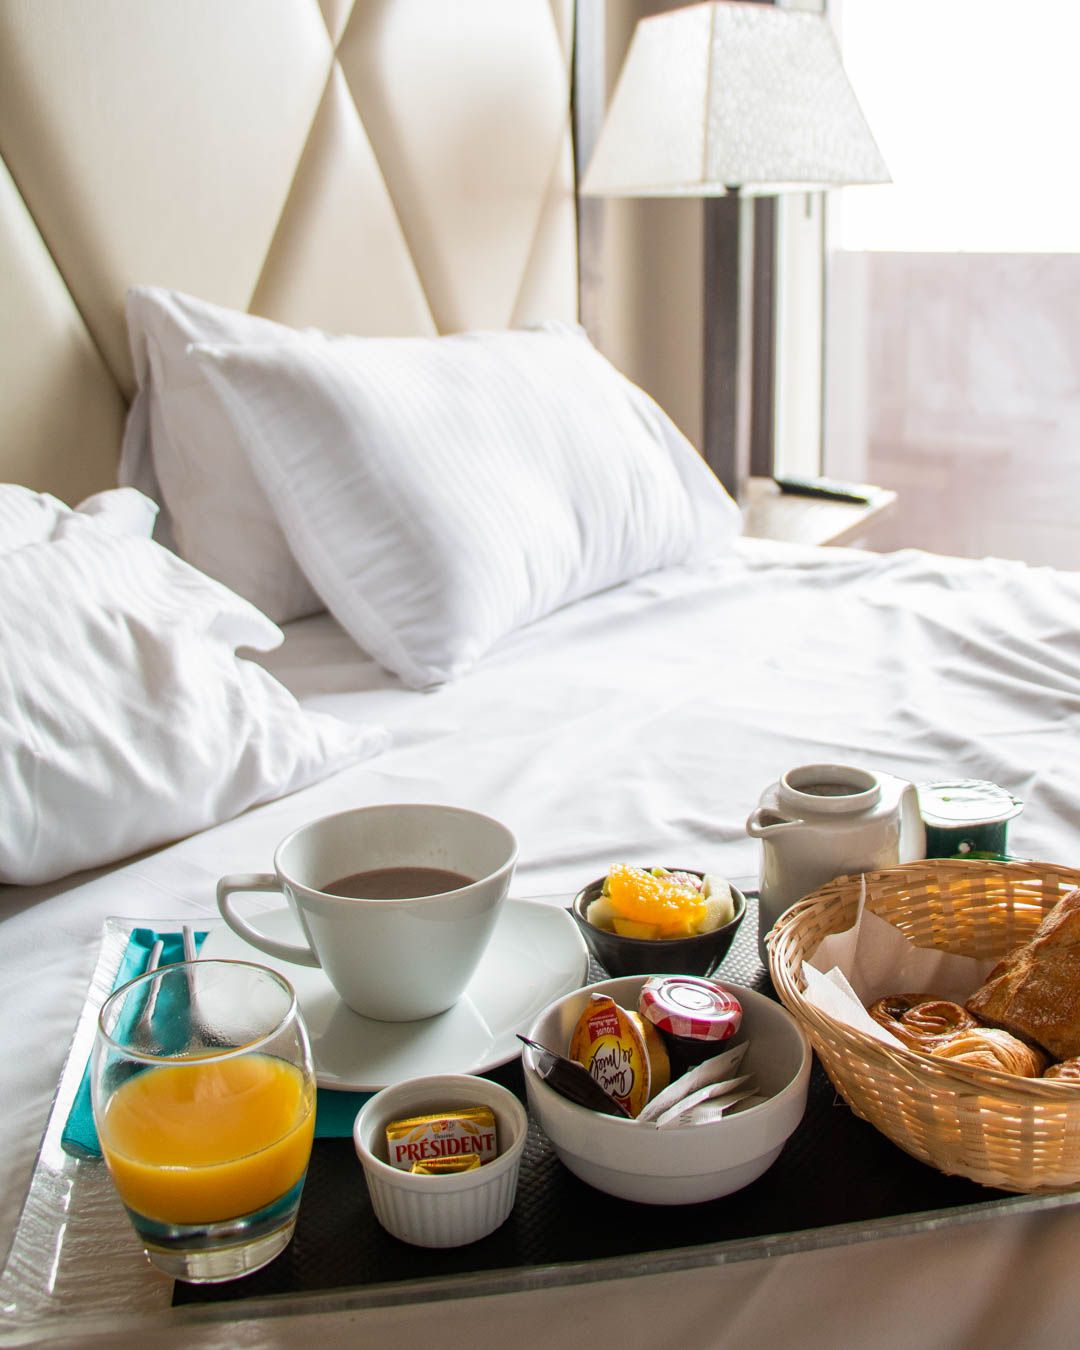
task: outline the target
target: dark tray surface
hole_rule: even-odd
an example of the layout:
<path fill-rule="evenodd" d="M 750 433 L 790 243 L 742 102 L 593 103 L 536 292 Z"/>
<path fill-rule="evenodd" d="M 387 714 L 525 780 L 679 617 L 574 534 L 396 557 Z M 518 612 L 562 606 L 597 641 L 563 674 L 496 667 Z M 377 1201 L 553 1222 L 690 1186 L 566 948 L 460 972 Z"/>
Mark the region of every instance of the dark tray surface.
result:
<path fill-rule="evenodd" d="M 316 1140 L 293 1242 L 272 1264 L 241 1280 L 219 1285 L 175 1285 L 174 1303 L 208 1302 L 363 1287 L 629 1257 L 723 1243 L 738 1243 L 843 1225 L 869 1225 L 899 1216 L 929 1214 L 1021 1198 L 960 1178 L 947 1176 L 912 1158 L 850 1112 L 815 1059 L 805 1117 L 776 1162 L 761 1178 L 739 1192 L 701 1205 L 650 1207 L 610 1197 L 589 1187 L 564 1168 L 531 1117 L 515 1208 L 502 1228 L 475 1244 L 445 1251 L 416 1248 L 391 1237 L 376 1221 L 351 1139 Z M 717 976 L 776 997 L 756 952 L 756 909 L 754 905 Z M 521 1065 L 518 1061 L 487 1074 L 526 1100 Z M 589 981 L 607 978 L 603 970 L 593 965 Z"/>

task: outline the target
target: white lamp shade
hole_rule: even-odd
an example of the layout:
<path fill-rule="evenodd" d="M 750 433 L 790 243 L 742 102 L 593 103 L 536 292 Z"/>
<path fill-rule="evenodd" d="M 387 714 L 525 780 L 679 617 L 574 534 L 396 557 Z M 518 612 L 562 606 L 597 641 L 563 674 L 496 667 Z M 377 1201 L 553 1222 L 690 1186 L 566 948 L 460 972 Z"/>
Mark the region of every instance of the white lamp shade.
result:
<path fill-rule="evenodd" d="M 587 196 L 721 196 L 730 188 L 753 194 L 888 182 L 891 178 L 844 70 L 832 28 L 824 16 L 729 0 L 716 0 L 639 21 L 581 190 Z"/>

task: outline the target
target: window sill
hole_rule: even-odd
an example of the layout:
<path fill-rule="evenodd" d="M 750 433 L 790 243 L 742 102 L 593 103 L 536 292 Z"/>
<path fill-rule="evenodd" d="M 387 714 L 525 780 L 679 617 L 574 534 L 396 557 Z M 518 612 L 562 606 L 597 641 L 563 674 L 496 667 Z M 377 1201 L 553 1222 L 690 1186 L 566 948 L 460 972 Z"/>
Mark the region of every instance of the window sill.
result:
<path fill-rule="evenodd" d="M 749 480 L 740 502 L 744 520 L 743 534 L 748 537 L 780 540 L 804 544 L 858 546 L 866 527 L 892 509 L 897 499 L 895 491 L 882 488 L 871 488 L 871 501 L 866 504 L 802 497 L 782 493 L 771 478 L 757 477 Z"/>

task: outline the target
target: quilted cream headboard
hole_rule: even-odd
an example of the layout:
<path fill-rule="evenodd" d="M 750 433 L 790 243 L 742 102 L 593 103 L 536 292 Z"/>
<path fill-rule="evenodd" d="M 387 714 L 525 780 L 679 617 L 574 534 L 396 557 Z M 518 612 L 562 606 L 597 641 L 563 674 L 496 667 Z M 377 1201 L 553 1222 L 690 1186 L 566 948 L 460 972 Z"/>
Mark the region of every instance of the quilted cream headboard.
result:
<path fill-rule="evenodd" d="M 122 309 L 125 290 L 132 283 L 159 284 L 289 323 L 363 334 L 421 334 L 577 316 L 577 280 L 570 99 L 573 0 L 4 0 L 0 7 L 0 476 L 72 500 L 114 483 L 122 425 L 133 382 Z"/>

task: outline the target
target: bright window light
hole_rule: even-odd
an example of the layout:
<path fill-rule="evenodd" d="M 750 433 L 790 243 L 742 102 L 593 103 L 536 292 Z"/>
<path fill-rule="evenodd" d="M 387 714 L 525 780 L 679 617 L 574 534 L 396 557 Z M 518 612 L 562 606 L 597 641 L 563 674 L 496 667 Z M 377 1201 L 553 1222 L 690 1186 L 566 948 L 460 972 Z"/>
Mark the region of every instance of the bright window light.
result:
<path fill-rule="evenodd" d="M 891 187 L 847 188 L 835 194 L 835 243 L 850 250 L 969 252 L 1080 252 L 1080 175 L 1076 170 L 1076 135 L 1080 120 L 1080 81 L 1077 77 L 1077 54 L 1080 49 L 1080 3 L 1072 0 L 841 0 L 836 13 L 844 63 L 895 182 Z"/>

